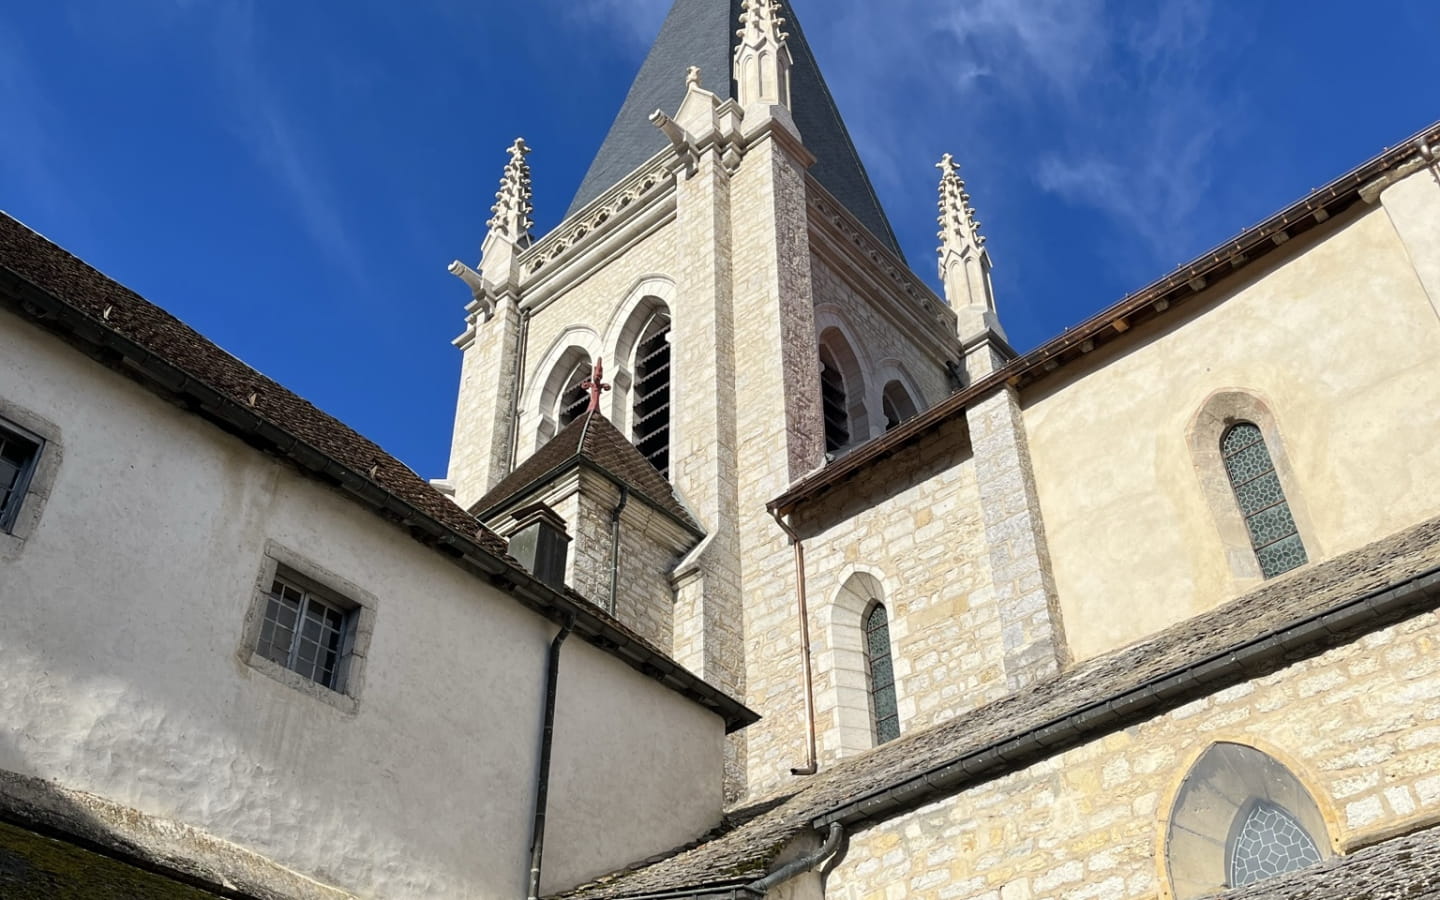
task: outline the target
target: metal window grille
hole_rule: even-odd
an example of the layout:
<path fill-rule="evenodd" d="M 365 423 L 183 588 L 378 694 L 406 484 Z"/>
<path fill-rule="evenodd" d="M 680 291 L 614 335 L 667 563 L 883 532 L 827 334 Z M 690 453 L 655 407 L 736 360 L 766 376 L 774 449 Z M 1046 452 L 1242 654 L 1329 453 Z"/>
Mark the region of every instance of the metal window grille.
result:
<path fill-rule="evenodd" d="M 832 361 L 823 360 L 821 370 L 822 401 L 826 446 L 827 452 L 834 452 L 848 445 L 850 440 L 848 404 L 844 379 L 838 368 Z"/>
<path fill-rule="evenodd" d="M 350 649 L 352 613 L 282 577 L 276 577 L 268 597 L 256 653 L 338 693 L 344 690 L 344 673 Z"/>
<path fill-rule="evenodd" d="M 669 321 L 658 317 L 650 326 L 652 333 L 639 343 L 636 353 L 635 371 L 636 377 L 633 408 L 633 432 L 635 445 L 657 470 L 669 478 L 671 414 L 671 346 L 669 341 L 670 327 Z"/>
<path fill-rule="evenodd" d="M 593 367 L 588 358 L 577 364 L 565 381 L 566 386 L 561 396 L 558 420 L 560 429 L 566 427 L 586 411 L 590 400 L 590 393 L 582 386 L 593 374 Z"/>
<path fill-rule="evenodd" d="M 0 427 L 0 532 L 9 533 L 13 528 L 21 506 L 26 495 L 43 443 L 40 439 L 9 428 Z"/>
<path fill-rule="evenodd" d="M 900 737 L 899 717 L 887 615 L 884 605 L 876 601 L 865 618 L 864 626 L 866 645 L 867 678 L 870 695 L 872 716 L 876 742 L 880 745 Z"/>
<path fill-rule="evenodd" d="M 1308 557 L 1294 520 L 1276 469 L 1260 428 L 1253 423 L 1243 422 L 1230 428 L 1222 438 L 1221 449 L 1228 475 L 1264 576 L 1268 578 L 1277 576 L 1308 562 Z"/>
<path fill-rule="evenodd" d="M 1315 841 L 1294 816 L 1280 806 L 1264 801 L 1257 801 L 1241 814 L 1231 838 L 1227 859 L 1229 887 L 1241 887 L 1321 863 L 1322 857 Z"/>

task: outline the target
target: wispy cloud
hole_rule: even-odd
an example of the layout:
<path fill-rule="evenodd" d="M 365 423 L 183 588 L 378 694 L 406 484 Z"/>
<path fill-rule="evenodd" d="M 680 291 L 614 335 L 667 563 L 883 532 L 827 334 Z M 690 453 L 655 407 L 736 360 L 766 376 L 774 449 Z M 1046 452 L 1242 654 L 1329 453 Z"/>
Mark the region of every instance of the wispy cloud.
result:
<path fill-rule="evenodd" d="M 568 22 L 581 27 L 601 29 L 615 34 L 632 46 L 643 46 L 653 40 L 666 13 L 672 4 L 671 0 L 566 0 L 555 5 Z"/>

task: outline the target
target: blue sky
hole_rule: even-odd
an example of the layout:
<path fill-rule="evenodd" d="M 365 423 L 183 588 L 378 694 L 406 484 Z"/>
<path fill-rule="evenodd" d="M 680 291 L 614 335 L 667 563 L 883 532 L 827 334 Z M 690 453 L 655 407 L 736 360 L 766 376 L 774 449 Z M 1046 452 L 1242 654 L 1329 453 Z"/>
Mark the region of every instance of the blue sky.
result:
<path fill-rule="evenodd" d="M 444 268 L 455 257 L 474 264 L 508 143 L 523 134 L 532 147 L 540 234 L 558 223 L 668 6 L 667 0 L 344 0 L 57 0 L 9 6 L 0 17 L 0 207 L 186 320 L 230 351 L 375 439 L 427 478 L 445 474 L 460 356 L 452 347 L 468 293 Z M 1002 319 L 1019 350 L 1033 347 L 1440 117 L 1440 93 L 1433 66 L 1440 10 L 1432 0 L 888 0 L 793 0 L 913 268 L 934 284 L 936 159 L 956 153 L 989 236 Z"/>

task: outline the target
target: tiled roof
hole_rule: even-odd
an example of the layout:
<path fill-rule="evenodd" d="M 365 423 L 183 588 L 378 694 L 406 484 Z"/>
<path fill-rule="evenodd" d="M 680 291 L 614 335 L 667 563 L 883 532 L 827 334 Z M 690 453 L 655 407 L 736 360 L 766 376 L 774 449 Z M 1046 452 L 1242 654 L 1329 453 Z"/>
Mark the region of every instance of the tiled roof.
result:
<path fill-rule="evenodd" d="M 554 620 L 575 616 L 577 635 L 723 717 L 731 732 L 759 720 L 755 713 L 693 674 L 574 591 L 559 593 L 543 585 L 508 556 L 506 542 L 376 444 L 223 350 L 187 325 L 7 215 L 0 213 L 0 309 L 7 308 L 58 333 L 86 353 L 274 456 L 289 460 L 319 479 L 342 486 L 344 493 L 451 560 L 463 557 L 524 605 Z"/>
<path fill-rule="evenodd" d="M 648 119 L 658 109 L 673 116 L 686 95 L 686 70 L 691 66 L 701 67 L 704 87 L 724 99 L 734 98 L 733 54 L 740 25 L 741 0 L 676 0 L 566 215 L 574 214 L 668 146 L 668 140 Z M 797 19 L 793 2 L 786 2 L 784 12 L 794 66 L 792 73 L 792 114 L 805 146 L 818 159 L 810 171 L 819 182 L 889 249 L 904 258 L 890 224 Z"/>
<path fill-rule="evenodd" d="M 482 519 L 552 476 L 586 462 L 593 464 L 622 482 L 632 491 L 691 530 L 700 533 L 701 529 L 676 495 L 670 483 L 624 435 L 597 410 L 578 417 L 470 508 L 471 512 Z"/>
<path fill-rule="evenodd" d="M 567 900 L 614 900 L 742 881 L 763 876 L 780 850 L 791 840 L 843 808 L 903 786 L 905 790 L 933 774 L 1055 722 L 1199 664 L 1226 657 L 1270 633 L 1433 572 L 1440 566 L 1440 522 L 1439 518 L 1337 559 L 1296 570 L 1229 604 L 1178 625 L 1136 645 L 1080 664 L 1064 673 L 933 728 L 905 736 L 868 753 L 837 764 L 800 783 L 798 791 L 776 797 L 762 814 L 733 822 L 709 841 L 642 868 L 617 874 L 564 895 Z M 1120 714 L 1109 723 L 1111 731 L 1156 714 L 1154 709 L 1142 714 Z M 1254 669 L 1231 673 L 1229 684 L 1264 674 Z M 1295 657 L 1321 651 L 1322 645 L 1286 649 Z M 1164 699 L 1162 710 L 1194 698 L 1188 695 Z M 916 789 L 913 802 L 933 802 L 939 798 Z M 978 783 L 1001 773 L 993 771 L 968 782 Z M 961 782 L 950 793 L 969 786 Z"/>

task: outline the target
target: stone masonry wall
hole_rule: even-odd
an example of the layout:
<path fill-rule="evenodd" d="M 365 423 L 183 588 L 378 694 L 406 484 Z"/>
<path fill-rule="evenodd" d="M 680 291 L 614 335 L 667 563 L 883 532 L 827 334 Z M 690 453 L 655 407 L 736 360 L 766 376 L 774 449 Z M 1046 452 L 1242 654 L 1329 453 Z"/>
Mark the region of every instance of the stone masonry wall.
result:
<path fill-rule="evenodd" d="M 886 384 L 901 368 L 910 380 L 901 379 L 909 393 L 919 392 L 911 398 L 920 412 L 945 398 L 953 388 L 945 368 L 945 360 L 924 349 L 877 308 L 880 303 L 901 303 L 898 299 L 863 295 L 817 254 L 812 254 L 812 267 L 818 328 L 822 330 L 837 309 L 864 371 L 866 404 L 869 415 L 869 434 L 872 438 L 884 433 L 885 421 L 881 399 Z M 951 359 L 959 358 L 959 349 L 955 346 Z"/>
<path fill-rule="evenodd" d="M 1215 741 L 1254 745 L 1285 763 L 1312 792 L 1330 828 L 1332 841 L 1343 852 L 1440 820 L 1440 614 L 1428 613 L 1257 680 L 1237 686 L 912 813 L 850 836 L 848 852 L 829 877 L 827 896 L 847 900 L 1141 900 L 1165 896 L 1156 854 L 1172 801 L 1191 764 Z"/>
<path fill-rule="evenodd" d="M 1002 651 L 1001 620 L 991 585 L 990 562 L 980 510 L 975 466 L 962 421 L 956 420 L 893 459 L 891 465 L 862 476 L 796 516 L 806 542 L 813 653 L 822 764 L 869 749 L 873 741 L 859 622 L 867 599 L 881 600 L 887 607 L 902 733 L 923 729 L 998 698 L 1007 692 Z M 861 574 L 873 576 L 884 596 L 847 596 L 844 588 Z"/>

